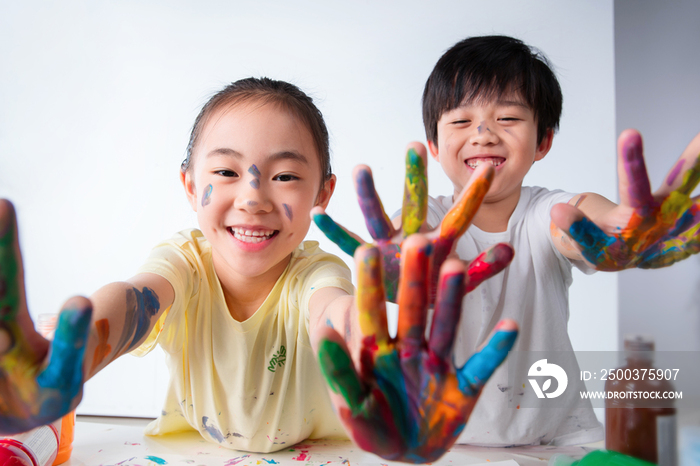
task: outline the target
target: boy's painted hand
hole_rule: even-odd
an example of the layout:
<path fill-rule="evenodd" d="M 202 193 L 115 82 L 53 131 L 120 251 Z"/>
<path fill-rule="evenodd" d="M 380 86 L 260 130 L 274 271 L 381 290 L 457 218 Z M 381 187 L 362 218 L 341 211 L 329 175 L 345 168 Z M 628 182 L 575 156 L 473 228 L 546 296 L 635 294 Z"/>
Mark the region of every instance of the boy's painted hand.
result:
<path fill-rule="evenodd" d="M 634 130 L 626 130 L 620 136 L 618 143 L 618 169 L 620 204 L 593 222 L 574 206 L 558 205 L 552 210 L 552 218 L 555 224 L 576 241 L 584 258 L 597 270 L 616 271 L 634 267 L 645 268 L 658 268 L 668 266 L 700 251 L 700 196 L 690 197 L 700 180 L 700 135 L 696 136 L 669 173 L 660 189 L 652 194 L 644 160 L 641 134 Z"/>
<path fill-rule="evenodd" d="M 86 342 L 91 315 L 90 301 L 85 298 L 73 298 L 67 302 L 60 315 L 53 342 L 48 342 L 36 332 L 26 307 L 23 270 L 17 235 L 16 217 L 12 203 L 0 199 L 0 434 L 14 434 L 47 424 L 72 411 L 78 404 L 82 396 L 83 374 L 82 368 L 84 347 Z"/>
<path fill-rule="evenodd" d="M 378 248 L 370 245 L 360 246 L 355 255 L 358 271 L 358 285 L 356 303 L 362 337 L 359 368 L 355 367 L 342 337 L 330 327 L 323 329 L 315 343 L 321 368 L 330 387 L 332 400 L 339 416 L 352 439 L 362 448 L 386 459 L 416 463 L 436 460 L 452 446 L 463 429 L 486 381 L 506 357 L 517 337 L 517 324 L 511 320 L 499 322 L 494 334 L 484 348 L 472 356 L 462 368 L 454 368 L 450 357 L 460 314 L 465 285 L 466 267 L 460 260 L 448 260 L 442 267 L 429 340 L 425 339 L 429 278 L 427 271 L 432 246 L 429 240 L 419 234 L 405 240 L 401 261 L 401 280 L 398 297 L 399 309 L 397 338 L 390 338 L 387 326 L 381 264 L 382 256 Z"/>
<path fill-rule="evenodd" d="M 427 155 L 425 147 L 419 143 L 410 143 L 406 157 L 406 171 L 402 212 L 402 229 L 395 229 L 383 207 L 374 185 L 371 169 L 364 165 L 357 166 L 353 173 L 358 199 L 368 230 L 381 254 L 384 268 L 384 277 L 387 300 L 396 302 L 399 276 L 399 264 L 403 241 L 410 235 L 427 229 L 425 224 L 428 198 L 426 177 Z M 490 186 L 494 172 L 492 167 L 483 165 L 476 170 L 455 204 L 446 215 L 439 227 L 425 234 L 434 247 L 431 265 L 431 283 L 430 302 L 434 301 L 439 268 L 452 251 L 454 243 L 468 228 Z M 312 219 L 325 235 L 349 255 L 354 255 L 355 251 L 363 242 L 358 236 L 349 232 L 335 222 L 319 207 L 312 210 Z M 512 246 L 501 243 L 484 252 L 500 266 L 493 274 L 497 273 L 509 263 L 513 255 Z M 469 267 L 467 277 L 472 276 L 476 270 Z"/>

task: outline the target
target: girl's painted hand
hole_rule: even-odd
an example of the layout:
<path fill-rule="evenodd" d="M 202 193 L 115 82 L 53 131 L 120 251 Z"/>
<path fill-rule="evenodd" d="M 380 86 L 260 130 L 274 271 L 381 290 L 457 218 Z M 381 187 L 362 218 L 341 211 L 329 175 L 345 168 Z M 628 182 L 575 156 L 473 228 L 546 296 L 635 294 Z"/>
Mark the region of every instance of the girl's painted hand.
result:
<path fill-rule="evenodd" d="M 417 142 L 409 144 L 406 157 L 406 171 L 402 212 L 402 228 L 395 229 L 383 207 L 374 185 L 371 169 L 365 165 L 358 165 L 353 172 L 358 199 L 368 230 L 381 254 L 384 270 L 384 277 L 387 300 L 396 303 L 399 275 L 399 263 L 401 255 L 402 243 L 409 235 L 423 231 L 434 247 L 432 263 L 430 301 L 434 302 L 437 279 L 440 266 L 451 253 L 454 243 L 468 228 L 490 186 L 494 171 L 492 166 L 480 166 L 474 173 L 458 199 L 442 221 L 439 227 L 430 232 L 425 232 L 426 228 L 425 224 L 428 198 L 426 177 L 427 153 L 423 145 Z M 349 232 L 335 222 L 319 207 L 312 211 L 312 219 L 325 235 L 349 255 L 354 255 L 355 251 L 364 241 L 354 234 Z M 494 246 L 483 254 L 499 258 L 505 268 L 512 258 L 513 252 L 511 245 L 502 243 Z M 470 267 L 466 276 L 471 276 L 473 271 Z"/>
<path fill-rule="evenodd" d="M 85 298 L 73 298 L 66 303 L 60 315 L 53 342 L 49 342 L 36 332 L 26 306 L 23 270 L 19 246 L 15 212 L 11 203 L 0 199 L 0 434 L 14 434 L 47 424 L 72 411 L 78 404 L 82 395 L 83 373 L 82 367 L 84 347 L 86 342 L 91 315 L 90 301 Z"/>
<path fill-rule="evenodd" d="M 332 400 L 339 416 L 351 438 L 362 448 L 390 460 L 418 463 L 436 460 L 452 446 L 463 429 L 486 381 L 506 357 L 517 337 L 517 324 L 510 320 L 500 322 L 488 343 L 461 368 L 455 369 L 450 358 L 465 289 L 466 267 L 463 262 L 450 259 L 443 264 L 429 340 L 425 339 L 429 278 L 427 271 L 432 245 L 428 239 L 418 234 L 405 240 L 401 263 L 401 279 L 398 298 L 399 308 L 398 332 L 394 339 L 388 335 L 381 264 L 383 255 L 376 246 L 362 245 L 355 254 L 358 271 L 358 288 L 355 300 L 362 337 L 358 368 L 353 362 L 343 338 L 330 327 L 323 329 L 314 343 L 322 371 L 329 385 Z"/>
<path fill-rule="evenodd" d="M 670 265 L 700 251 L 700 196 L 690 197 L 700 180 L 700 135 L 696 136 L 668 174 L 663 185 L 652 194 L 644 160 L 641 134 L 634 130 L 626 130 L 620 136 L 618 143 L 618 169 L 620 204 L 593 222 L 574 206 L 558 204 L 552 211 L 553 222 L 577 243 L 583 257 L 597 270 L 614 271 L 635 267 L 644 268 L 658 268 Z"/>

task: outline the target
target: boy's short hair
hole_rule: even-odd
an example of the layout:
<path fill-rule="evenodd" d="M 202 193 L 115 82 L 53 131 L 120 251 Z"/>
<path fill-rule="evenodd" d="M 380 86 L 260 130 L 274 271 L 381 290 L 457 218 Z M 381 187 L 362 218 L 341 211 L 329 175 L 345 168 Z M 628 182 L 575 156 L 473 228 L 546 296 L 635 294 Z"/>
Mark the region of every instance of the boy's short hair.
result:
<path fill-rule="evenodd" d="M 490 100 L 508 92 L 514 91 L 519 94 L 533 111 L 537 120 L 537 140 L 539 145 L 549 130 L 558 130 L 563 100 L 561 89 L 548 60 L 541 52 L 525 44 L 520 40 L 506 36 L 479 36 L 465 39 L 454 45 L 439 59 L 426 83 L 422 100 L 423 118 L 427 139 L 437 145 L 437 123 L 443 114 L 458 107 L 481 99 Z"/>

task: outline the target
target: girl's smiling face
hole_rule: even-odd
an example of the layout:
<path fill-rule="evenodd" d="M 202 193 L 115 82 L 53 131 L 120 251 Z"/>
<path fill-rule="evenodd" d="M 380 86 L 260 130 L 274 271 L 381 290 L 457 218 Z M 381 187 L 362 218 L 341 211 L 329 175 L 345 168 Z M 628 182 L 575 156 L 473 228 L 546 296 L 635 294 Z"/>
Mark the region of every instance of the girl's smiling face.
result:
<path fill-rule="evenodd" d="M 181 175 L 190 204 L 197 213 L 200 229 L 211 244 L 216 272 L 221 276 L 277 279 L 285 269 L 293 251 L 304 240 L 310 224 L 309 211 L 316 205 L 327 206 L 335 185 L 335 176 L 325 182 L 321 191 L 321 166 L 312 135 L 307 126 L 291 112 L 279 104 L 252 100 L 231 105 L 224 105 L 209 116 L 194 150 L 193 166 Z"/>

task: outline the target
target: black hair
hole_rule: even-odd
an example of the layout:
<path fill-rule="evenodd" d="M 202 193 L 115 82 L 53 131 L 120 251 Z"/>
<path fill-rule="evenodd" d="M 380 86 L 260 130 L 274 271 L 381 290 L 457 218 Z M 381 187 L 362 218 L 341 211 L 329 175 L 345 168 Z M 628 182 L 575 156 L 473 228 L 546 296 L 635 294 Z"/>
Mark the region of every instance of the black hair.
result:
<path fill-rule="evenodd" d="M 560 86 L 548 60 L 540 51 L 525 44 L 520 40 L 506 36 L 478 36 L 464 39 L 445 52 L 436 64 L 426 83 L 422 100 L 423 118 L 427 139 L 437 145 L 437 123 L 443 114 L 460 106 L 480 100 L 491 100 L 508 92 L 516 92 L 533 111 L 537 122 L 537 143 L 541 142 L 549 130 L 558 130 L 563 100 Z"/>
<path fill-rule="evenodd" d="M 311 98 L 296 86 L 285 81 L 275 80 L 266 77 L 258 78 L 250 77 L 233 82 L 212 96 L 202 108 L 193 125 L 186 153 L 186 157 L 181 166 L 183 172 L 190 169 L 192 162 L 192 155 L 204 126 L 214 111 L 225 105 L 233 105 L 250 101 L 256 101 L 262 104 L 273 103 L 281 105 L 290 111 L 306 125 L 310 132 L 318 153 L 321 169 L 321 190 L 325 182 L 332 176 L 330 156 L 329 134 L 322 115 Z"/>

